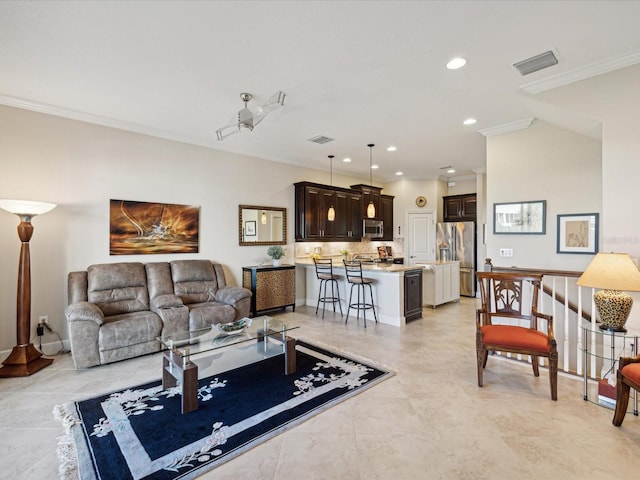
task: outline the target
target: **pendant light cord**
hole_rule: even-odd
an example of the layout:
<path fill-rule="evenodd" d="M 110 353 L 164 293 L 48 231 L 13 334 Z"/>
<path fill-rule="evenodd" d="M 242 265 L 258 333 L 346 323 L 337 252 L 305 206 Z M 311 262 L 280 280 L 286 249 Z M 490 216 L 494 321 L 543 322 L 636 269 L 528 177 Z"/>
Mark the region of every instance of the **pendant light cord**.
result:
<path fill-rule="evenodd" d="M 372 179 L 372 148 L 376 145 L 374 144 L 368 144 L 368 146 L 370 149 L 370 186 L 373 186 Z"/>
<path fill-rule="evenodd" d="M 335 155 L 329 155 L 328 157 L 330 160 L 330 186 L 332 186 L 332 164 L 334 156 Z"/>

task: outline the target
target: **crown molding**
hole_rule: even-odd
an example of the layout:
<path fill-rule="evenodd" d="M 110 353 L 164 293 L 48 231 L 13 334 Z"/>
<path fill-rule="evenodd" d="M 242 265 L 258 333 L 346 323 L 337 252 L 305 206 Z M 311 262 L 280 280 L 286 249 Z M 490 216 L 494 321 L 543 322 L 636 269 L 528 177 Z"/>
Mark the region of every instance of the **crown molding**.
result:
<path fill-rule="evenodd" d="M 531 94 L 535 94 L 573 83 L 599 75 L 640 63 L 640 50 L 636 50 L 631 52 L 604 60 L 539 80 L 521 85 L 520 89 L 525 92 Z"/>
<path fill-rule="evenodd" d="M 461 175 L 457 176 L 453 176 L 448 179 L 451 181 L 461 181 L 459 182 L 468 181 L 475 181 L 476 179 L 476 175 Z"/>
<path fill-rule="evenodd" d="M 486 137 L 507 133 L 528 128 L 532 123 L 535 117 L 528 117 L 528 118 L 484 129 L 477 131 Z"/>
<path fill-rule="evenodd" d="M 150 127 L 75 110 L 33 101 L 11 96 L 0 94 L 0 104 L 3 105 L 50 115 L 88 123 L 151 136 L 204 147 L 215 148 L 214 142 L 157 128 Z"/>

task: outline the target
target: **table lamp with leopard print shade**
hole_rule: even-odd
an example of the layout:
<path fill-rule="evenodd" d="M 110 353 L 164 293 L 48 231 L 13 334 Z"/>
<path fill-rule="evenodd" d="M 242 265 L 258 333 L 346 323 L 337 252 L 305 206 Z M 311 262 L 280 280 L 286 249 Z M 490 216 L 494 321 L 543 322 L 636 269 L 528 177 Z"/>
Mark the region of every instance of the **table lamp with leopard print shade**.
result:
<path fill-rule="evenodd" d="M 594 301 L 601 319 L 600 329 L 626 332 L 625 325 L 633 303 L 632 297 L 623 291 L 640 291 L 640 272 L 627 253 L 598 253 L 594 258 L 577 282 L 577 285 L 582 286 L 602 289 L 594 294 Z"/>

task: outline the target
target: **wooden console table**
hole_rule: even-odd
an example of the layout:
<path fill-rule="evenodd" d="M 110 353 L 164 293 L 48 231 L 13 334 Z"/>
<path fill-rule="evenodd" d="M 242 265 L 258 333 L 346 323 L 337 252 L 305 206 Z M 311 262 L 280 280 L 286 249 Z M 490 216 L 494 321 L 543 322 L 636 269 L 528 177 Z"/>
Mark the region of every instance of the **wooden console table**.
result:
<path fill-rule="evenodd" d="M 283 265 L 279 266 L 267 265 L 261 265 L 259 266 L 253 266 L 243 267 L 243 286 L 252 291 L 251 308 L 251 312 L 253 316 L 269 311 L 281 308 L 285 309 L 290 306 L 295 311 L 295 265 Z"/>

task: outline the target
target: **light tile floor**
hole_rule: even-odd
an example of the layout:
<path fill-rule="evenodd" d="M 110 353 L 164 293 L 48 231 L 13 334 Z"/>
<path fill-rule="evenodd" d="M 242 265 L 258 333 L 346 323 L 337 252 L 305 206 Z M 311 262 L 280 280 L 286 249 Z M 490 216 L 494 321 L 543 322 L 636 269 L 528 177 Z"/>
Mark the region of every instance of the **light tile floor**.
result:
<path fill-rule="evenodd" d="M 346 325 L 339 315 L 327 312 L 323 321 L 310 307 L 299 307 L 295 313 L 285 313 L 304 325 L 295 335 L 370 359 L 397 371 L 397 375 L 257 447 L 200 478 L 221 480 L 292 479 L 499 479 L 588 479 L 637 478 L 640 471 L 640 418 L 628 414 L 621 429 L 611 426 L 613 411 L 582 400 L 582 380 L 560 375 L 558 402 L 550 401 L 547 370 L 542 369 L 540 378 L 533 377 L 530 367 L 490 357 L 485 376 L 485 388 L 476 385 L 474 328 L 476 300 L 464 298 L 460 302 L 424 310 L 425 317 L 402 328 L 370 323 L 366 330 L 351 317 Z M 10 479 L 49 479 L 57 477 L 56 443 L 63 427 L 51 415 L 54 405 L 159 378 L 161 360 L 159 354 L 76 372 L 69 355 L 59 356 L 52 366 L 28 378 L 0 379 L 0 477 Z"/>

